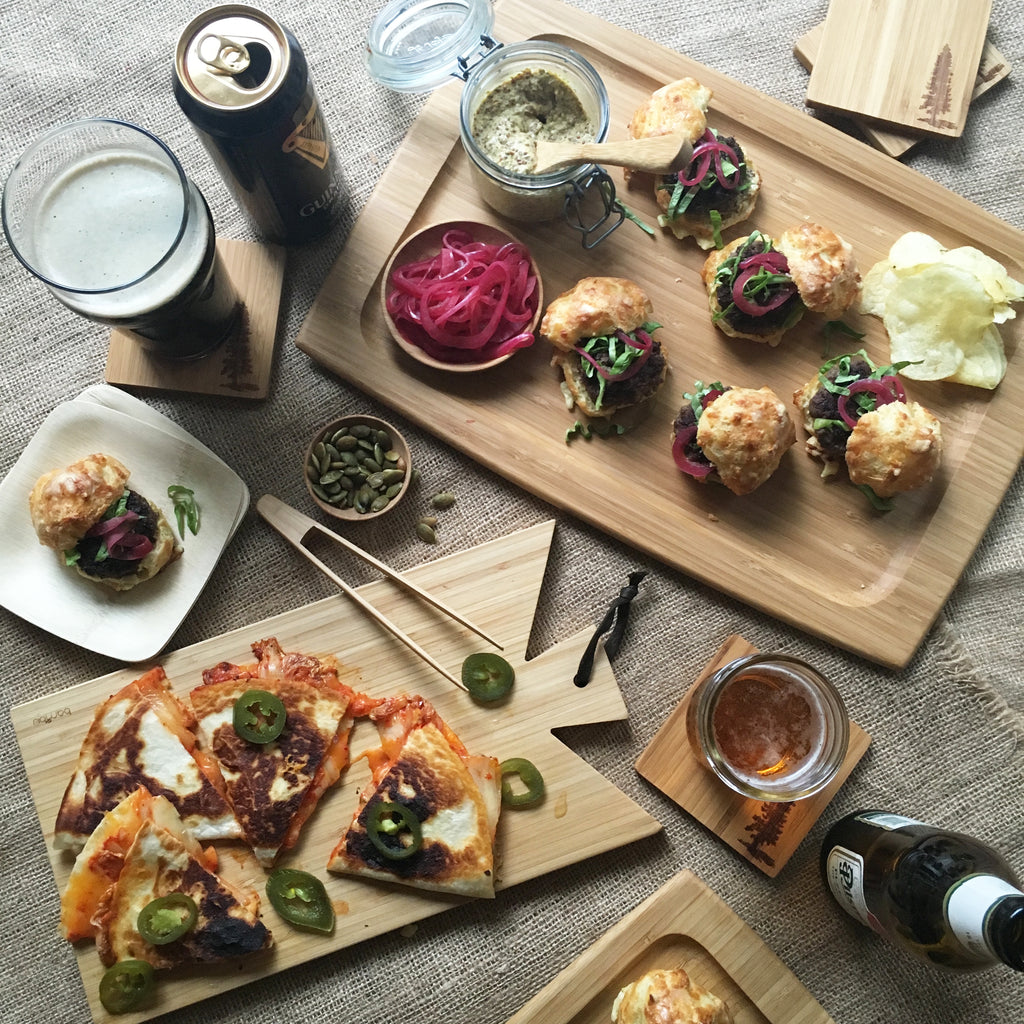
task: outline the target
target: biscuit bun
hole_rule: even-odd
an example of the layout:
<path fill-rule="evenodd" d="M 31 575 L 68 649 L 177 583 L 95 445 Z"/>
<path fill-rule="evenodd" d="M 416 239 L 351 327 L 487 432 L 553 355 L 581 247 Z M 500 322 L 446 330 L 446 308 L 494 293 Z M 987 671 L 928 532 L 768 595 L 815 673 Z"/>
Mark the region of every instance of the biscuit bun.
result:
<path fill-rule="evenodd" d="M 650 299 L 638 285 L 627 279 L 611 277 L 587 277 L 557 297 L 548 305 L 539 328 L 539 335 L 552 344 L 556 351 L 551 361 L 563 372 L 564 387 L 573 403 L 589 417 L 606 418 L 625 408 L 636 405 L 655 393 L 664 381 L 668 367 L 659 342 L 652 340 L 650 354 L 636 372 L 620 381 L 606 380 L 602 392 L 598 386 L 597 374 L 576 349 L 592 339 L 613 336 L 618 330 L 630 334 L 650 324 L 653 311 Z"/>
<path fill-rule="evenodd" d="M 611 1024 L 709 1024 L 733 1024 L 733 1019 L 727 1005 L 718 997 L 692 980 L 682 968 L 671 970 L 652 970 L 622 989 L 615 999 L 611 1014 Z"/>
<path fill-rule="evenodd" d="M 109 455 L 94 453 L 63 468 L 51 470 L 36 481 L 29 495 L 29 509 L 32 522 L 40 543 L 58 552 L 63 560 L 71 564 L 67 556 L 79 553 L 72 565 L 81 575 L 117 590 L 127 590 L 152 577 L 181 554 L 181 548 L 168 522 L 160 509 L 126 487 L 130 472 L 120 461 Z M 87 534 L 104 519 L 107 510 L 127 493 L 127 510 L 137 517 L 136 531 L 146 537 L 152 546 L 142 558 L 131 559 L 108 556 L 99 561 L 90 556 L 82 557 L 79 547 L 88 541 Z"/>
<path fill-rule="evenodd" d="M 805 310 L 809 309 L 832 319 L 838 318 L 854 303 L 860 294 L 861 278 L 850 245 L 830 230 L 809 221 L 783 232 L 777 241 L 759 232 L 734 240 L 707 257 L 701 271 L 715 325 L 728 336 L 752 340 L 776 346 L 786 332 L 801 319 Z M 727 295 L 736 276 L 736 267 L 722 268 L 740 249 L 759 238 L 773 251 L 784 256 L 795 291 L 791 298 L 762 315 L 749 315 L 734 308 L 731 302 L 723 306 L 723 295 Z"/>
<path fill-rule="evenodd" d="M 858 299 L 861 289 L 861 277 L 850 245 L 828 228 L 809 222 L 804 222 L 797 226 L 785 230 L 775 243 L 776 248 L 785 255 L 789 264 L 789 270 L 802 300 L 808 309 L 832 319 L 838 318 Z"/>
<path fill-rule="evenodd" d="M 689 405 L 683 407 L 673 426 L 673 449 L 679 468 L 701 481 L 716 480 L 738 495 L 748 494 L 763 484 L 777 469 L 785 453 L 795 443 L 795 428 L 785 405 L 769 387 L 754 389 L 738 387 L 720 390 L 708 389 L 699 419 Z"/>
<path fill-rule="evenodd" d="M 891 402 L 861 416 L 852 431 L 846 448 L 846 465 L 850 481 L 858 486 L 868 486 L 882 499 L 920 487 L 931 481 L 940 463 L 942 448 L 941 426 L 936 417 L 926 408 L 915 402 Z"/>
<path fill-rule="evenodd" d="M 658 89 L 634 112 L 627 126 L 628 138 L 638 139 L 678 133 L 693 145 L 699 140 L 707 128 L 706 113 L 713 92 L 691 77 L 685 77 Z M 627 186 L 634 175 L 643 176 L 629 168 L 624 168 L 624 175 Z"/>

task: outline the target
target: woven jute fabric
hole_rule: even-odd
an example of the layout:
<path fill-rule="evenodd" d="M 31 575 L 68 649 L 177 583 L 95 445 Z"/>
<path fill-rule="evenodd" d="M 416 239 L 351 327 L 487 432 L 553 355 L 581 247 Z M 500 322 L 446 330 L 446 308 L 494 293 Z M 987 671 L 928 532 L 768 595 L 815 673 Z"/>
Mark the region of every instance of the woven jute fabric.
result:
<path fill-rule="evenodd" d="M 965 976 L 947 975 L 900 954 L 844 915 L 824 892 L 816 859 L 826 824 L 851 809 L 875 805 L 971 833 L 995 846 L 1024 872 L 1024 629 L 1024 476 L 1018 473 L 973 559 L 915 657 L 902 671 L 887 671 L 781 623 L 653 561 L 514 487 L 315 364 L 293 344 L 318 288 L 424 99 L 389 92 L 370 81 L 361 60 L 365 32 L 376 10 L 373 0 L 266 4 L 303 43 L 328 123 L 337 140 L 348 203 L 328 237 L 289 253 L 272 387 L 266 401 L 237 403 L 173 393 L 145 398 L 235 467 L 256 497 L 269 491 L 304 509 L 309 503 L 292 463 L 315 425 L 338 413 L 369 410 L 393 419 L 407 435 L 431 489 L 456 488 L 459 502 L 444 515 L 443 544 L 430 550 L 413 538 L 414 507 L 361 532 L 359 541 L 400 569 L 554 517 L 557 524 L 531 643 L 533 655 L 595 623 L 632 570 L 648 569 L 615 669 L 629 712 L 628 721 L 566 730 L 563 740 L 665 825 L 660 834 L 478 901 L 208 1000 L 166 1018 L 178 1022 L 374 1021 L 378 1024 L 499 1024 L 622 917 L 683 868 L 692 869 L 759 934 L 840 1024 L 1019 1021 L 1024 1003 L 1024 979 L 1007 969 Z M 833 679 L 873 741 L 867 755 L 778 878 L 769 880 L 637 775 L 633 764 L 697 671 L 729 634 L 807 658 Z M 171 55 L 179 30 L 203 8 L 199 2 L 0 0 L 0 167 L 5 175 L 25 146 L 50 125 L 84 116 L 109 115 L 142 124 L 167 141 L 208 199 L 221 237 L 251 239 L 250 230 L 171 95 Z M 17 704 L 122 667 L 0 610 L 0 954 L 7 982 L 0 1009 L 2 1021 L 78 1024 L 90 1016 L 71 948 L 58 936 L 58 895 L 8 709 Z M 695 0 L 572 0 L 575 4 L 802 110 L 808 75 L 792 54 L 793 41 L 826 18 L 827 0 L 751 0 L 738 6 Z M 7 473 L 51 409 L 103 379 L 107 334 L 56 303 L 2 244 L 0 251 L 0 472 Z M 1018 228 L 1024 229 L 1024 85 L 1016 72 L 973 104 L 961 139 L 923 142 L 904 162 Z M 331 583 L 297 566 L 294 552 L 251 511 L 211 580 L 168 646 L 180 648 L 332 594 Z M 1018 0 L 993 0 L 990 37 L 1015 68 L 1024 68 L 1024 9 Z M 348 578 L 358 584 L 373 574 L 353 565 Z"/>

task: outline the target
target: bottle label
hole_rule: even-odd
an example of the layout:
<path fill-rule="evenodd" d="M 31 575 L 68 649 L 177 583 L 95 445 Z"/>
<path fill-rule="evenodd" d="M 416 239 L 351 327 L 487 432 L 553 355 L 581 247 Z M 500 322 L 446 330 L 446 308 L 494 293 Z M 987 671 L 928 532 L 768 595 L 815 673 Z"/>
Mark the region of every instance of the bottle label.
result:
<path fill-rule="evenodd" d="M 879 828 L 889 831 L 911 825 L 919 825 L 923 823 L 913 818 L 878 811 L 880 812 L 867 812 L 856 815 L 857 818 Z"/>
<path fill-rule="evenodd" d="M 945 913 L 950 928 L 958 940 L 970 953 L 983 960 L 990 960 L 993 955 L 985 936 L 985 921 L 993 905 L 1002 897 L 1020 894 L 1020 890 L 1000 878 L 989 875 L 971 875 L 957 882 L 947 893 L 945 901 Z"/>
<path fill-rule="evenodd" d="M 833 895 L 846 912 L 865 925 L 876 931 L 881 931 L 878 923 L 868 909 L 864 894 L 864 859 L 854 851 L 838 845 L 830 849 L 826 863 L 826 880 Z"/>

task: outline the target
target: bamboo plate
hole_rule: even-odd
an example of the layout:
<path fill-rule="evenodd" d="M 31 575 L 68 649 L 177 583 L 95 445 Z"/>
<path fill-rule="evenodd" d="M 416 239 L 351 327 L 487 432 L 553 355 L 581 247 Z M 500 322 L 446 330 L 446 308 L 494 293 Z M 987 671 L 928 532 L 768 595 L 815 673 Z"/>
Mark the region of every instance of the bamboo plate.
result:
<path fill-rule="evenodd" d="M 682 968 L 699 984 L 713 992 L 727 1003 L 735 1024 L 832 1024 L 832 1019 L 766 943 L 691 871 L 684 870 L 618 923 L 536 995 L 506 1024 L 607 1024 L 614 999 L 622 987 L 654 969 Z"/>
<path fill-rule="evenodd" d="M 746 498 L 683 478 L 670 457 L 671 424 L 695 380 L 770 387 L 784 399 L 813 376 L 826 355 L 863 345 L 876 363 L 889 363 L 887 338 L 879 320 L 850 313 L 845 320 L 865 337 L 859 342 L 828 341 L 821 318 L 810 313 L 775 349 L 725 336 L 712 326 L 699 273 L 706 253 L 661 231 L 652 238 L 628 221 L 594 250 L 585 250 L 564 222 L 506 225 L 479 200 L 458 135 L 459 82 L 451 82 L 429 98 L 354 227 L 300 331 L 297 346 L 322 364 L 508 479 L 641 551 L 791 624 L 886 665 L 905 666 L 933 622 L 999 505 L 1024 452 L 1024 316 L 1001 326 L 1011 365 L 995 393 L 945 383 L 908 384 L 909 396 L 930 407 L 943 422 L 945 465 L 931 486 L 900 498 L 893 512 L 876 515 L 861 494 L 842 479 L 826 484 L 798 441 L 770 482 Z M 379 309 L 380 272 L 399 241 L 432 222 L 468 219 L 507 227 L 528 246 L 542 273 L 545 295 L 556 296 L 588 273 L 632 278 L 649 292 L 671 372 L 647 418 L 624 436 L 565 442 L 576 416 L 566 411 L 549 354 L 539 342 L 483 375 L 451 375 L 412 363 L 392 342 Z M 772 235 L 812 217 L 850 241 L 863 272 L 885 256 L 895 238 L 911 230 L 925 231 L 948 245 L 977 244 L 1020 277 L 1024 267 L 1024 235 L 921 175 L 833 128 L 652 42 L 555 1 L 504 0 L 498 7 L 497 39 L 548 38 L 572 47 L 593 63 L 610 92 L 612 132 L 622 137 L 634 109 L 662 84 L 692 74 L 714 90 L 708 123 L 737 138 L 755 157 L 765 182 L 753 219 L 726 232 L 729 239 L 756 227 Z M 652 191 L 624 188 L 620 171 L 611 170 L 625 204 L 650 225 L 658 213 Z"/>
<path fill-rule="evenodd" d="M 548 794 L 538 808 L 501 815 L 496 842 L 496 889 L 501 890 L 658 832 L 660 824 L 552 734 L 555 728 L 625 719 L 628 713 L 607 658 L 602 655 L 589 685 L 576 688 L 572 677 L 593 629 L 571 637 L 526 662 L 526 650 L 553 533 L 553 523 L 546 522 L 404 572 L 408 580 L 444 598 L 445 602 L 499 640 L 518 677 L 510 697 L 497 705 L 479 705 L 408 651 L 341 594 L 172 653 L 161 660 L 175 693 L 182 697 L 201 682 L 201 670 L 223 661 L 252 662 L 251 642 L 276 635 L 284 650 L 320 655 L 335 653 L 343 664 L 343 677 L 357 689 L 378 696 L 403 692 L 421 694 L 430 700 L 470 750 L 504 759 L 521 755 L 537 765 L 544 777 Z M 337 927 L 331 936 L 315 936 L 288 927 L 263 898 L 261 914 L 275 937 L 274 948 L 253 958 L 173 972 L 159 983 L 156 1003 L 141 1013 L 110 1017 L 98 1002 L 98 984 L 104 970 L 92 943 L 79 943 L 74 950 L 94 1020 L 131 1022 L 148 1019 L 458 906 L 465 899 L 326 873 L 326 860 L 354 811 L 370 770 L 359 754 L 376 743 L 376 731 L 367 722 L 357 722 L 350 742 L 354 763 L 322 798 L 293 851 L 280 859 L 283 866 L 301 867 L 322 877 L 337 913 Z M 58 889 L 63 892 L 73 860 L 53 849 L 53 824 L 96 705 L 142 672 L 141 668 L 114 673 L 12 708 L 12 718 Z M 484 641 L 402 587 L 383 579 L 356 591 L 450 669 L 457 670 L 468 653 L 488 649 Z M 263 893 L 266 873 L 240 843 L 217 843 L 222 873 L 232 882 Z"/>

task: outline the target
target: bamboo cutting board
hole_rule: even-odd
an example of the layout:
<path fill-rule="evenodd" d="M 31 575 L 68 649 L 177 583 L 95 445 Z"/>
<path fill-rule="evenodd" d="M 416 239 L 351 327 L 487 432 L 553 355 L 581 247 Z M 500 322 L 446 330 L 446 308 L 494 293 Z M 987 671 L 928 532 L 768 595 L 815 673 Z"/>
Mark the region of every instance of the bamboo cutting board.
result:
<path fill-rule="evenodd" d="M 884 327 L 875 319 L 848 313 L 846 322 L 865 336 L 858 342 L 827 341 L 820 318 L 809 315 L 775 349 L 726 337 L 712 326 L 699 273 L 705 253 L 662 232 L 651 238 L 628 221 L 610 239 L 588 252 L 562 221 L 534 225 L 505 223 L 479 199 L 458 136 L 459 83 L 453 81 L 431 96 L 384 174 L 327 277 L 298 335 L 297 346 L 322 364 L 507 479 L 656 559 L 796 626 L 885 665 L 904 666 L 925 635 L 984 532 L 1024 453 L 1024 316 L 1001 326 L 1011 364 L 996 393 L 944 384 L 914 384 L 908 391 L 943 420 L 944 467 L 930 486 L 900 498 L 894 511 L 880 517 L 846 481 L 821 482 L 820 467 L 795 445 L 772 480 L 746 499 L 682 478 L 670 455 L 671 427 L 685 393 L 699 380 L 769 387 L 786 399 L 842 344 L 864 348 L 879 365 L 890 361 Z M 566 411 L 548 351 L 539 343 L 486 372 L 450 375 L 416 364 L 391 341 L 380 310 L 380 274 L 398 240 L 433 222 L 468 219 L 503 226 L 527 244 L 541 271 L 545 295 L 555 296 L 589 273 L 633 278 L 650 294 L 671 371 L 646 420 L 621 438 L 564 441 L 575 416 Z M 710 125 L 737 137 L 754 156 L 765 182 L 754 218 L 726 232 L 729 239 L 756 227 L 772 235 L 812 217 L 849 241 L 864 272 L 887 254 L 894 240 L 908 230 L 926 231 L 947 245 L 976 244 L 1017 274 L 1024 273 L 1024 235 L 921 175 L 835 129 L 650 41 L 553 0 L 506 0 L 497 6 L 497 38 L 547 38 L 570 45 L 592 62 L 609 89 L 613 138 L 624 138 L 631 113 L 661 85 L 691 74 L 713 89 Z M 659 213 L 652 193 L 623 188 L 621 172 L 611 169 L 625 204 L 650 225 Z"/>
<path fill-rule="evenodd" d="M 285 651 L 337 656 L 348 670 L 341 675 L 354 687 L 374 696 L 410 691 L 428 697 L 472 752 L 531 759 L 542 772 L 548 793 L 539 808 L 503 812 L 497 832 L 498 890 L 658 832 L 660 824 L 552 735 L 555 728 L 625 719 L 628 713 L 606 657 L 600 656 L 591 684 L 578 689 L 572 680 L 590 634 L 586 631 L 525 662 L 525 654 L 553 532 L 549 521 L 422 566 L 405 574 L 500 641 L 517 676 L 509 701 L 493 707 L 477 704 L 401 645 L 345 597 L 330 598 L 167 655 L 161 662 L 180 698 L 201 682 L 201 670 L 222 661 L 251 662 L 250 642 L 276 635 Z M 331 938 L 296 931 L 280 920 L 264 898 L 263 915 L 275 938 L 274 949 L 256 958 L 211 969 L 190 969 L 161 980 L 156 1004 L 142 1014 L 118 1016 L 117 1021 L 144 1020 L 457 906 L 462 899 L 327 874 L 326 860 L 356 808 L 358 794 L 370 776 L 364 760 L 357 760 L 321 801 L 295 848 L 280 863 L 312 871 L 324 880 L 339 918 Z M 14 708 L 12 716 L 58 888 L 62 892 L 73 860 L 52 850 L 53 822 L 96 705 L 144 670 L 140 667 L 108 675 Z M 395 585 L 383 580 L 357 589 L 366 599 L 445 665 L 456 673 L 467 653 L 489 648 L 471 632 Z M 242 844 L 219 844 L 221 871 L 233 882 L 263 891 L 265 874 Z M 75 947 L 85 990 L 95 1021 L 111 1020 L 97 1000 L 103 968 L 91 943 Z M 353 759 L 377 742 L 375 729 L 366 722 L 357 722 L 351 744 Z"/>
<path fill-rule="evenodd" d="M 925 137 L 924 133 L 907 129 L 900 131 L 884 127 L 855 116 L 851 119 L 872 145 L 894 158 L 900 158 Z M 970 100 L 975 100 L 1009 75 L 1011 69 L 1007 60 L 989 39 L 985 41 Z M 794 46 L 794 53 L 806 69 L 812 70 L 818 59 L 825 26 L 823 22 L 798 38 Z"/>
<path fill-rule="evenodd" d="M 537 994 L 506 1024 L 607 1024 L 615 997 L 622 988 L 651 970 L 682 968 L 700 985 L 726 1001 L 735 1024 L 833 1024 L 832 1019 L 795 976 L 748 925 L 689 870 L 683 870 L 619 922 Z"/>
<path fill-rule="evenodd" d="M 831 0 L 819 51 L 808 85 L 806 104 L 854 114 L 940 136 L 959 136 L 963 131 L 989 21 L 992 0 L 839 0 Z"/>

